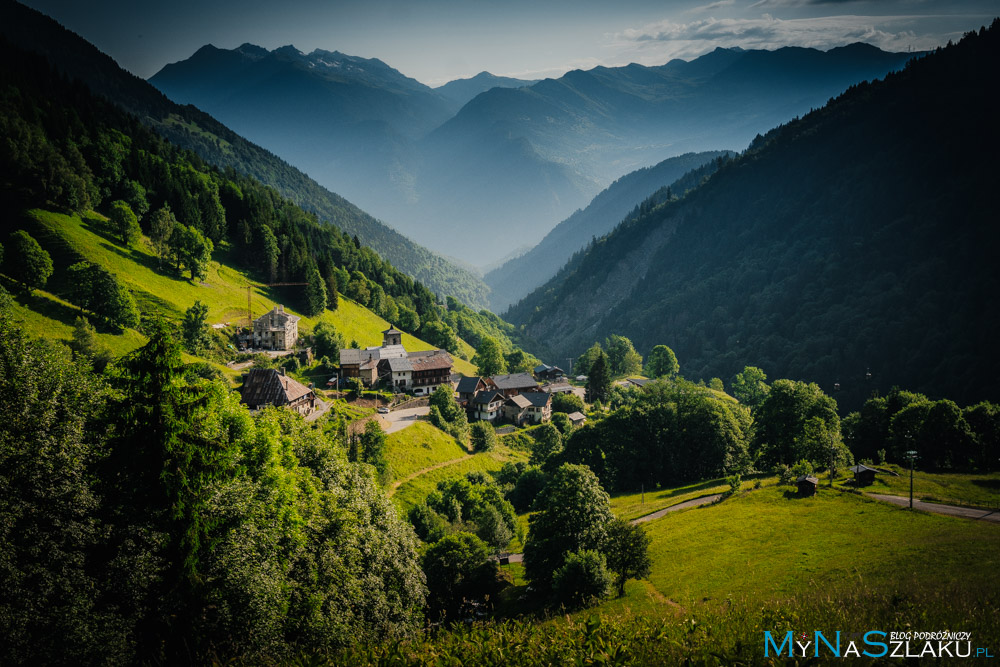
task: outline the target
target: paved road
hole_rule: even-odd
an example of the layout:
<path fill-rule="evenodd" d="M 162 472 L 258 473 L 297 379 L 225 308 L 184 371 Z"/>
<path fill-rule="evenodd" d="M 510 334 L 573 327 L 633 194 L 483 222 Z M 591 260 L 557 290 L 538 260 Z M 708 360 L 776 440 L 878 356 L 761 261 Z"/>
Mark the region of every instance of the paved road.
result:
<path fill-rule="evenodd" d="M 417 422 L 419 417 L 429 415 L 429 406 L 421 407 L 398 410 L 394 410 L 387 414 L 380 415 L 385 421 L 389 423 L 388 427 L 385 429 L 387 433 L 392 433 L 403 429 Z"/>
<path fill-rule="evenodd" d="M 978 509 L 926 502 L 914 499 L 913 503 L 914 509 L 935 513 L 1000 523 L 1000 512 L 994 510 Z M 904 507 L 909 507 L 909 497 L 907 497 L 868 493 L 870 497 Z"/>
<path fill-rule="evenodd" d="M 669 513 L 693 507 L 709 504 L 717 501 L 721 496 L 721 494 L 715 494 L 690 500 L 677 504 L 647 515 L 634 519 L 631 523 L 636 524 L 648 522 L 662 517 Z"/>
<path fill-rule="evenodd" d="M 638 518 L 632 520 L 631 524 L 638 524 L 648 522 L 662 517 L 670 513 L 693 507 L 705 505 L 715 502 L 721 497 L 721 494 L 715 494 L 686 501 Z M 508 556 L 510 563 L 519 563 L 523 561 L 523 553 L 513 553 Z"/>

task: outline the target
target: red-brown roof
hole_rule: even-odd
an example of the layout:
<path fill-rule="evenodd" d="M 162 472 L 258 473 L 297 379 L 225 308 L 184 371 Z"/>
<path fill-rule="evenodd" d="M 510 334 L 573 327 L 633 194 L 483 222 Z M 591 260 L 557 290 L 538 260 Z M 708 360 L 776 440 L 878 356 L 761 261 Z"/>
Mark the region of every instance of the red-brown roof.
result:
<path fill-rule="evenodd" d="M 453 359 L 447 352 L 439 350 L 435 353 L 418 356 L 410 353 L 409 360 L 413 366 L 413 372 L 443 369 L 450 369 L 453 365 Z"/>

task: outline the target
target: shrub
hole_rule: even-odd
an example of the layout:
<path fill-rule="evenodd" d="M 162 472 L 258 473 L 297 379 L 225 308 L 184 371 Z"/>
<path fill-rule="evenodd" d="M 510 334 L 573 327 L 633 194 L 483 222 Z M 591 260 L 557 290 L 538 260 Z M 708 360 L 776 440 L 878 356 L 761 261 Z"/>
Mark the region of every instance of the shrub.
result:
<path fill-rule="evenodd" d="M 471 443 L 474 451 L 479 452 L 489 451 L 493 449 L 497 442 L 497 437 L 494 428 L 489 422 L 478 421 L 471 425 Z"/>
<path fill-rule="evenodd" d="M 741 487 L 742 481 L 740 474 L 736 474 L 726 478 L 726 482 L 728 483 L 729 487 L 721 496 L 720 500 L 725 499 L 739 493 Z"/>
<path fill-rule="evenodd" d="M 791 468 L 792 481 L 793 481 L 804 475 L 812 475 L 814 471 L 812 463 L 806 459 L 802 459 Z"/>
<path fill-rule="evenodd" d="M 794 478 L 791 467 L 785 464 L 779 464 L 774 467 L 774 472 L 779 478 L 778 484 L 782 485 L 787 485 L 792 483 Z"/>
<path fill-rule="evenodd" d="M 605 556 L 597 551 L 585 549 L 567 554 L 564 564 L 553 573 L 553 592 L 557 601 L 569 608 L 581 608 L 595 603 L 606 596 L 612 581 L 607 569 Z"/>

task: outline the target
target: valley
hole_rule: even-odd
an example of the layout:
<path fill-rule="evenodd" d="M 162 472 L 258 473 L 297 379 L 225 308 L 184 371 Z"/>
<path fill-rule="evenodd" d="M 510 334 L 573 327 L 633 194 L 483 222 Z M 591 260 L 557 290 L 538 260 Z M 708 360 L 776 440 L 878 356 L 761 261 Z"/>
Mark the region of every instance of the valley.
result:
<path fill-rule="evenodd" d="M 661 57 L 685 30 L 722 31 L 737 23 L 693 19 L 698 12 L 744 10 L 722 2 L 671 15 L 688 21 L 605 34 L 604 50 L 629 42 L 644 64 L 485 71 L 428 86 L 365 50 L 285 46 L 240 33 L 254 21 L 225 18 L 228 33 L 144 80 L 40 10 L 0 1 L 0 431 L 0 664 L 620 665 L 896 663 L 989 661 L 1000 647 L 1000 397 L 992 333 L 998 321 L 992 157 L 1000 141 L 993 116 L 1000 19 L 928 51 L 855 29 L 820 47 L 753 41 Z M 416 6 L 402 19 L 356 6 L 341 21 L 372 15 L 393 39 L 428 30 Z M 809 21 L 769 6 L 768 29 L 794 30 Z M 286 14 L 332 29 L 291 2 L 272 18 L 275 30 Z M 179 54 L 215 19 L 206 6 Z M 434 48 L 412 52 L 413 68 Z M 947 641 L 911 638 L 943 631 Z"/>

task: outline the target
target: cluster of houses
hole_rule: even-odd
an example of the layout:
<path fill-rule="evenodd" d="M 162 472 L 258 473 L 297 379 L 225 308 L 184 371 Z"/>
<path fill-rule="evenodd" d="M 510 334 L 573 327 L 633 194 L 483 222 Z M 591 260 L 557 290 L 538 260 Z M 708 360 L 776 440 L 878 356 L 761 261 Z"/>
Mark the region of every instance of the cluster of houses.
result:
<path fill-rule="evenodd" d="M 440 385 L 453 384 L 452 375 L 453 360 L 449 353 L 443 350 L 437 350 L 409 352 L 402 346 L 402 332 L 391 327 L 383 332 L 383 342 L 381 346 L 362 349 L 344 349 L 339 352 L 340 370 L 340 380 L 347 378 L 359 378 L 364 386 L 372 386 L 383 380 L 397 392 L 410 392 L 418 396 L 432 394 Z"/>
<path fill-rule="evenodd" d="M 364 386 L 372 387 L 381 382 L 399 392 L 407 392 L 419 396 L 430 395 L 442 384 L 455 389 L 457 403 L 466 410 L 470 420 L 513 423 L 518 425 L 543 423 L 552 419 L 552 394 L 573 391 L 573 387 L 564 381 L 564 372 L 560 368 L 543 364 L 533 369 L 533 374 L 523 373 L 478 377 L 464 377 L 453 373 L 453 359 L 446 350 L 407 351 L 402 343 L 402 332 L 392 327 L 384 331 L 382 345 L 363 349 L 344 349 L 339 352 L 340 374 L 331 382 L 337 384 L 347 378 L 358 378 Z M 317 398 L 312 384 L 306 386 L 287 376 L 283 369 L 252 369 L 243 378 L 242 401 L 254 410 L 271 405 L 286 407 L 305 415 L 315 410 Z M 298 317 L 287 312 L 279 305 L 253 322 L 253 341 L 255 346 L 273 350 L 292 350 L 298 339 Z M 586 421 L 583 414 L 576 412 L 569 417 L 576 426 Z"/>

